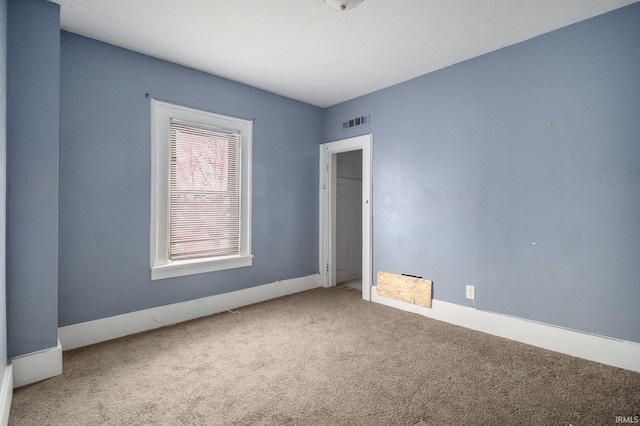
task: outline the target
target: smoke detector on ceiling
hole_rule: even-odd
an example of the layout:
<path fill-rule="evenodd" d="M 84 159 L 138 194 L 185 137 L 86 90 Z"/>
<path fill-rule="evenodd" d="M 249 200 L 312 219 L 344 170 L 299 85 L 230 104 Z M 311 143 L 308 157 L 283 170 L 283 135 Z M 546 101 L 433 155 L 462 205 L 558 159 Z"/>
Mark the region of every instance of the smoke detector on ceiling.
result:
<path fill-rule="evenodd" d="M 363 0 L 323 0 L 327 5 L 337 10 L 342 11 L 347 11 L 352 9 L 359 5 Z"/>

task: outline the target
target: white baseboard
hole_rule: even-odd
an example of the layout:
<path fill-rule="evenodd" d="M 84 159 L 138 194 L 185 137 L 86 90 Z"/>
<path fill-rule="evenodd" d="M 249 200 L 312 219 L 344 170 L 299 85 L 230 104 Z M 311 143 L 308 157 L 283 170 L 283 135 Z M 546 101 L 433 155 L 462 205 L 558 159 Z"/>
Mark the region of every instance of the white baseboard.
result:
<path fill-rule="evenodd" d="M 633 342 L 585 333 L 519 318 L 485 311 L 433 299 L 431 309 L 381 296 L 377 293 L 376 287 L 372 287 L 371 295 L 372 301 L 378 303 L 478 331 L 580 358 L 638 372 L 640 372 L 640 344 Z"/>
<path fill-rule="evenodd" d="M 40 351 L 19 356 L 11 359 L 13 372 L 13 387 L 16 388 L 43 380 L 62 374 L 62 347 L 59 340 L 56 347 L 47 349 Z"/>
<path fill-rule="evenodd" d="M 0 426 L 7 426 L 9 418 L 13 392 L 13 382 L 12 363 L 8 362 L 5 368 L 2 383 L 0 389 Z"/>
<path fill-rule="evenodd" d="M 240 307 L 299 292 L 321 287 L 319 273 L 309 276 L 286 280 L 213 296 L 177 303 L 87 322 L 58 328 L 58 334 L 64 350 L 68 350 L 158 328 Z"/>

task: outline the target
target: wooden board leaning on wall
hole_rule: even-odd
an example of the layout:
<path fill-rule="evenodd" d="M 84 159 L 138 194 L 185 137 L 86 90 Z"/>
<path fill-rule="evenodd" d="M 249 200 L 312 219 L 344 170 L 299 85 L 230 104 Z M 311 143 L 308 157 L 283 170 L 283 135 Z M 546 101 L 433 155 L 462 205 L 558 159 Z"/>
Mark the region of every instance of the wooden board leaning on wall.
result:
<path fill-rule="evenodd" d="M 391 298 L 426 307 L 431 309 L 432 293 L 432 281 L 415 277 L 379 271 L 377 278 L 377 291 L 380 296 Z"/>

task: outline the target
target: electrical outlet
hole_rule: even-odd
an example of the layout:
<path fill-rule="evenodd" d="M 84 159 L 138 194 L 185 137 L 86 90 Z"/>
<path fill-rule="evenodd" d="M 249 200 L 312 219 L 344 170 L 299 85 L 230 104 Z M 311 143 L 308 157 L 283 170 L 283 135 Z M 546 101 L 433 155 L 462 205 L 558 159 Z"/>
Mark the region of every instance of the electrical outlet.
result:
<path fill-rule="evenodd" d="M 471 285 L 466 285 L 466 298 L 471 300 L 475 300 L 475 286 Z"/>

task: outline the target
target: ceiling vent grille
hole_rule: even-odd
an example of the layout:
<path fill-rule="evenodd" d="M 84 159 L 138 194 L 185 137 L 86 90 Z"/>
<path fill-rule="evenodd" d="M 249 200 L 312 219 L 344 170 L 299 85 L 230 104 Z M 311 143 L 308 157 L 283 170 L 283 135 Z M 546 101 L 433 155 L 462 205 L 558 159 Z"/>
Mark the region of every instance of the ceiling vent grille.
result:
<path fill-rule="evenodd" d="M 355 127 L 369 124 L 369 116 L 360 116 L 362 117 L 357 117 L 344 122 L 343 123 L 343 130 L 346 130 Z"/>

